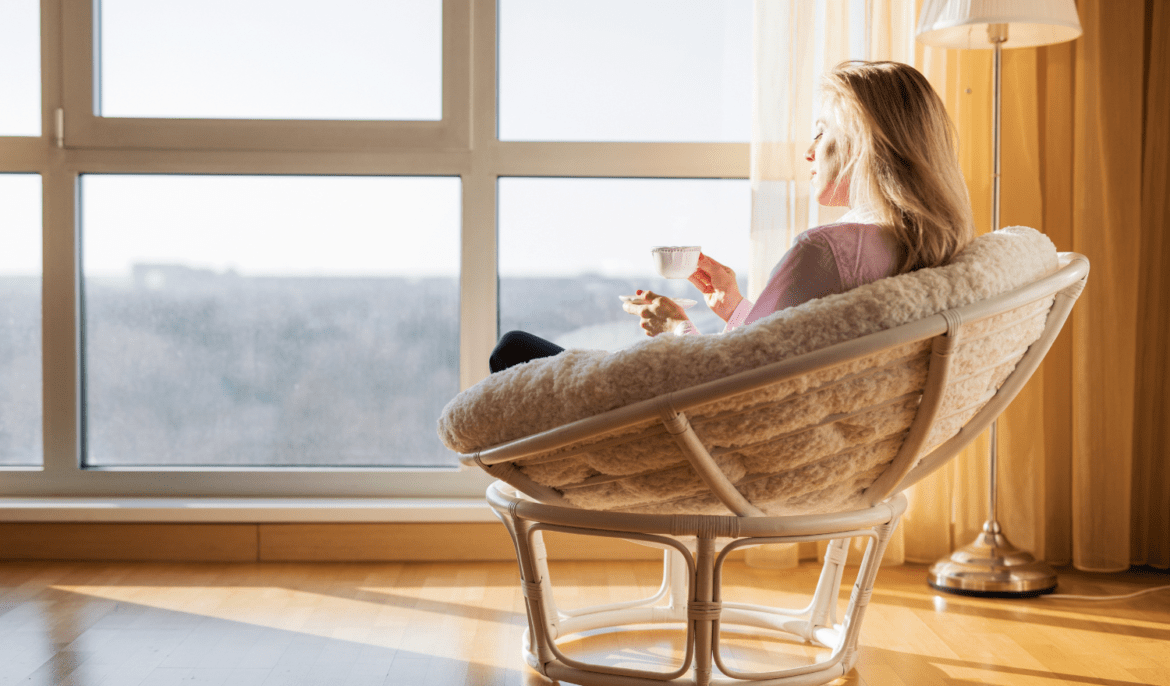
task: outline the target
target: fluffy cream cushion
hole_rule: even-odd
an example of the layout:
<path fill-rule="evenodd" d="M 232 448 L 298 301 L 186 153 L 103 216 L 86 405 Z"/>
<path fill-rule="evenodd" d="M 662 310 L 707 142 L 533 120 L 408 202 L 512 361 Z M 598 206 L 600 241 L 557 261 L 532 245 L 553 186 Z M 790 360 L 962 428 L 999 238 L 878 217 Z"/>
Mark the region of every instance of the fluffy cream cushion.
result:
<path fill-rule="evenodd" d="M 491 376 L 453 398 L 439 418 L 439 437 L 454 452 L 470 453 L 652 397 L 776 362 L 982 300 L 1025 284 L 1057 269 L 1056 249 L 1046 236 L 1026 227 L 1011 227 L 979 237 L 947 266 L 893 277 L 775 313 L 753 324 L 721 335 L 657 337 L 616 352 L 570 350 L 551 358 L 538 359 Z M 900 361 L 849 386 L 805 393 L 824 381 L 811 378 L 767 391 L 786 402 L 769 414 L 757 412 L 724 419 L 717 418 L 749 398 L 717 404 L 691 415 L 717 417 L 706 424 L 695 422 L 703 442 L 715 453 L 722 469 L 750 500 L 770 513 L 810 512 L 844 506 L 872 481 L 898 450 L 902 432 L 913 417 L 916 401 L 897 400 L 925 377 L 925 365 L 912 348 L 865 362 L 874 366 Z M 567 460 L 540 460 L 522 468 L 530 479 L 562 490 L 571 503 L 583 507 L 634 511 L 727 512 L 707 492 L 668 436 L 656 435 L 614 448 L 601 448 Z M 965 396 L 946 399 L 959 409 L 1001 382 L 1015 364 L 1011 361 L 972 378 Z M 872 416 L 856 416 L 801 432 L 800 426 L 877 402 L 888 402 L 887 409 Z M 1015 343 L 998 335 L 966 354 L 973 369 L 979 359 L 990 359 Z M 951 435 L 972 412 L 967 410 L 936 430 L 935 443 Z M 1015 338 L 1027 345 L 1042 323 L 1043 311 L 1032 322 L 1021 324 Z"/>

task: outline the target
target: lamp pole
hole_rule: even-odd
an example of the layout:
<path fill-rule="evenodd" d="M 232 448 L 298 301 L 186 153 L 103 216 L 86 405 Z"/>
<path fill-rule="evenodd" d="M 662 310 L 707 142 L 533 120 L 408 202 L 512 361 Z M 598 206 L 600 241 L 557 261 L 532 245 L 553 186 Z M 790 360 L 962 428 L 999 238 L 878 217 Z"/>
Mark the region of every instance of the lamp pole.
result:
<path fill-rule="evenodd" d="M 956 551 L 949 557 L 935 563 L 928 572 L 928 583 L 938 590 L 954 594 L 994 597 L 1028 597 L 1052 592 L 1058 583 L 1056 573 L 1050 566 L 1011 544 L 1004 535 L 997 516 L 998 433 L 997 420 L 992 422 L 989 434 L 989 505 L 988 516 L 976 541 Z M 993 45 L 993 132 L 992 231 L 1000 229 L 1000 187 L 1001 175 L 1000 156 L 1002 48 L 1008 37 L 1008 24 L 989 24 L 987 28 L 988 38 Z"/>

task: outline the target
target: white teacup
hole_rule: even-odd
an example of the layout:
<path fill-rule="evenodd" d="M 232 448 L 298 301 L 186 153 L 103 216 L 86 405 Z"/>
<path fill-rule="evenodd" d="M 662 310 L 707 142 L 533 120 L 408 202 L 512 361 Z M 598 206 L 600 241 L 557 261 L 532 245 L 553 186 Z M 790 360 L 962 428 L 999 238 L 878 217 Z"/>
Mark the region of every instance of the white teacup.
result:
<path fill-rule="evenodd" d="M 667 279 L 686 279 L 696 270 L 701 250 L 700 246 L 656 246 L 652 250 L 658 273 Z"/>

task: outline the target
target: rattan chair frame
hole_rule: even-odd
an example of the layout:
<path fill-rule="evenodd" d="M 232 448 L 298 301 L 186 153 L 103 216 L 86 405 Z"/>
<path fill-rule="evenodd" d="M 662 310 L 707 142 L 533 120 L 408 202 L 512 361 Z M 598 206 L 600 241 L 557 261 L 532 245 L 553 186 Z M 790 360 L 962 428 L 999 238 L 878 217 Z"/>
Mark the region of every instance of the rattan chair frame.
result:
<path fill-rule="evenodd" d="M 664 395 L 460 457 L 466 465 L 478 465 L 501 480 L 488 488 L 487 499 L 514 541 L 530 621 L 523 648 L 528 664 L 551 679 L 586 685 L 647 686 L 666 683 L 702 686 L 753 683 L 761 686 L 823 684 L 846 674 L 855 665 L 860 627 L 884 551 L 907 503 L 902 492 L 954 457 L 1001 414 L 1031 376 L 1055 340 L 1085 284 L 1089 260 L 1075 253 L 1060 253 L 1058 271 L 1007 293 L 913 322 L 739 374 Z M 866 508 L 847 512 L 791 516 L 768 516 L 749 501 L 721 471 L 684 414 L 690 409 L 911 343 L 929 340 L 931 353 L 927 377 L 915 417 L 896 457 L 864 494 Z M 643 514 L 574 508 L 558 491 L 531 481 L 513 464 L 524 458 L 583 443 L 657 417 L 710 490 L 735 515 Z M 557 608 L 553 596 L 543 538 L 544 531 L 626 539 L 664 549 L 663 580 L 659 592 L 644 600 L 567 612 Z M 951 354 L 969 326 L 1047 299 L 1052 301 L 1042 330 L 995 393 L 955 435 L 920 457 L 932 425 L 938 420 L 943 392 L 954 379 Z M 810 603 L 804 608 L 777 608 L 721 602 L 722 567 L 730 553 L 747 546 L 829 540 L 821 575 Z M 666 622 L 686 625 L 686 656 L 677 670 L 658 672 L 585 663 L 566 656 L 557 641 L 595 629 Z M 734 624 L 779 632 L 828 649 L 815 663 L 757 674 L 742 672 L 726 662 L 719 649 L 720 624 Z M 843 621 L 836 621 L 837 600 L 850 540 L 859 537 L 869 539 Z"/>

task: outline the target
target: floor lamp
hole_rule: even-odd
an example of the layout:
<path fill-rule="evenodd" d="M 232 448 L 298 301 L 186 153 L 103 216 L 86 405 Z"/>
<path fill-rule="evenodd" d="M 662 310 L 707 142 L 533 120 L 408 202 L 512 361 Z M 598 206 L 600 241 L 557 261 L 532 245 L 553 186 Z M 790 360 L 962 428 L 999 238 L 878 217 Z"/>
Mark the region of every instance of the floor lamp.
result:
<path fill-rule="evenodd" d="M 926 0 L 922 6 L 916 33 L 918 42 L 935 47 L 966 49 L 992 49 L 994 53 L 992 231 L 1000 229 L 1000 146 L 1001 60 L 1003 48 L 1020 48 L 1054 44 L 1076 39 L 1082 32 L 1074 0 Z M 990 483 L 989 514 L 982 533 L 975 541 L 934 564 L 928 572 L 928 584 L 941 591 L 965 595 L 1004 597 L 1033 596 L 1051 592 L 1057 585 L 1057 575 L 1049 565 L 1012 546 L 1003 533 L 997 518 L 997 431 L 993 421 L 990 432 Z"/>

